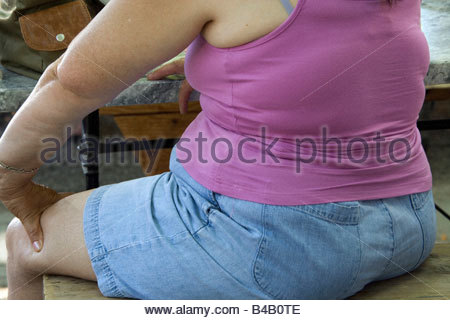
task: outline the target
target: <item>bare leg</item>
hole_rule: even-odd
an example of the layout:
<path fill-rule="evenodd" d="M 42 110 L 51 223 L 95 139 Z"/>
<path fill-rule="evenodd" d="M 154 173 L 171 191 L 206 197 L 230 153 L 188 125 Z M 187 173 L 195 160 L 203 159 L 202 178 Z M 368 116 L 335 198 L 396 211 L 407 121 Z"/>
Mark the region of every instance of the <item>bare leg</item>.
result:
<path fill-rule="evenodd" d="M 32 249 L 29 239 L 19 219 L 14 219 L 8 227 L 6 235 L 6 242 L 8 253 L 7 267 L 8 289 L 8 299 L 42 299 L 42 274 L 56 274 L 72 276 L 95 281 L 96 279 L 85 245 L 83 229 L 83 212 L 86 201 L 92 190 L 89 190 L 72 195 L 59 201 L 45 211 L 41 218 L 41 223 L 44 234 L 44 243 L 42 251 L 37 253 Z"/>

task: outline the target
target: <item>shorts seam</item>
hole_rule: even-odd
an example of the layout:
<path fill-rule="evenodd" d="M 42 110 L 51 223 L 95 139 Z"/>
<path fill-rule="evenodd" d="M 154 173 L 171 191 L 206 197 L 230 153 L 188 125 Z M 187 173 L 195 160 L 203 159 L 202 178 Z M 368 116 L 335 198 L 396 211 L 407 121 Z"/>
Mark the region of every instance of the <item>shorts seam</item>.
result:
<path fill-rule="evenodd" d="M 392 239 L 392 246 L 390 256 L 387 260 L 386 264 L 383 269 L 381 273 L 382 277 L 383 276 L 392 260 L 394 256 L 395 246 L 395 235 L 393 225 L 394 224 L 392 216 L 382 198 L 380 201 L 383 206 L 384 211 L 387 213 L 390 219 L 390 224 Z"/>
<path fill-rule="evenodd" d="M 410 194 L 409 195 L 409 196 L 412 206 L 414 210 L 421 210 L 425 205 L 427 200 L 428 194 L 429 191 L 426 191 L 422 192 Z"/>
<path fill-rule="evenodd" d="M 220 264 L 214 256 L 203 246 L 199 240 L 200 236 L 196 234 L 201 230 L 210 225 L 210 223 L 208 219 L 208 223 L 195 232 L 195 233 L 191 234 L 192 239 L 198 246 L 208 257 L 212 262 L 235 281 L 240 284 L 244 287 L 248 289 L 242 282 L 242 281 L 226 268 Z"/>
<path fill-rule="evenodd" d="M 325 206 L 333 206 L 337 204 L 333 202 L 328 203 L 308 205 L 301 205 L 287 206 L 295 210 L 300 211 L 304 213 L 322 220 L 341 225 L 355 225 L 359 224 L 360 215 L 360 211 L 361 205 L 354 206 L 350 206 L 336 205 L 342 208 L 344 208 L 351 211 L 345 219 L 339 215 L 336 215 L 325 210 L 321 209 Z"/>
<path fill-rule="evenodd" d="M 421 231 L 422 235 L 422 251 L 418 260 L 414 265 L 412 269 L 413 270 L 417 268 L 423 257 L 425 252 L 425 233 L 423 229 L 422 222 L 419 217 L 417 211 L 422 209 L 415 210 L 417 209 L 413 209 L 414 214 L 420 226 Z"/>
<path fill-rule="evenodd" d="M 359 259 L 358 268 L 354 276 L 351 281 L 352 283 L 349 289 L 346 291 L 345 296 L 347 296 L 352 293 L 352 291 L 354 288 L 357 282 L 358 278 L 361 273 L 362 267 L 362 247 L 361 243 L 362 243 L 361 239 L 360 230 L 360 226 L 358 223 L 357 228 L 357 229 L 359 248 Z"/>
<path fill-rule="evenodd" d="M 181 231 L 169 237 L 160 236 L 154 237 L 150 239 L 143 241 L 130 243 L 126 245 L 121 246 L 113 249 L 108 250 L 107 253 L 116 252 L 114 251 L 122 250 L 130 248 L 141 245 L 145 245 L 159 239 L 164 239 L 169 240 L 174 238 L 180 235 L 185 234 L 189 234 L 189 231 L 187 230 L 183 230 L 185 231 Z M 202 225 L 201 229 L 203 227 Z"/>
<path fill-rule="evenodd" d="M 99 286 L 100 291 L 106 296 L 113 297 L 124 298 L 126 297 L 123 293 L 119 288 L 113 272 L 112 271 L 107 261 L 108 252 L 103 255 L 98 257 L 97 256 L 98 260 L 92 260 L 92 264 L 96 263 L 96 264 L 102 268 L 103 276 L 105 279 L 105 283 L 107 287 L 106 289 Z"/>
<path fill-rule="evenodd" d="M 264 253 L 261 253 L 263 247 L 262 246 L 264 241 L 266 241 L 266 205 L 265 203 L 262 207 L 261 213 L 262 227 L 262 231 L 258 246 L 252 265 L 253 275 L 253 279 L 255 282 L 257 286 L 263 293 L 267 295 L 273 300 L 279 299 L 265 289 L 264 289 L 260 283 L 257 278 L 257 273 L 258 273 L 256 265 L 258 258 Z"/>
<path fill-rule="evenodd" d="M 213 210 L 209 210 L 208 214 L 207 212 L 206 215 L 207 219 L 206 223 L 194 232 L 191 233 L 192 236 L 195 237 L 199 231 L 200 232 L 203 229 L 210 225 L 210 216 L 215 213 L 213 212 L 209 212 Z M 206 210 L 207 203 L 204 203 L 202 207 L 202 210 Z"/>
<path fill-rule="evenodd" d="M 208 199 L 210 202 L 212 204 L 221 211 L 223 211 L 222 210 L 216 197 L 218 193 L 210 189 L 206 189 L 208 190 Z"/>
<path fill-rule="evenodd" d="M 85 205 L 83 219 L 85 243 L 97 281 L 97 285 L 104 296 L 125 297 L 119 288 L 113 273 L 109 265 L 106 260 L 108 252 L 107 251 L 101 240 L 98 219 L 99 209 L 103 196 L 112 185 L 107 185 L 95 189 L 88 198 Z"/>

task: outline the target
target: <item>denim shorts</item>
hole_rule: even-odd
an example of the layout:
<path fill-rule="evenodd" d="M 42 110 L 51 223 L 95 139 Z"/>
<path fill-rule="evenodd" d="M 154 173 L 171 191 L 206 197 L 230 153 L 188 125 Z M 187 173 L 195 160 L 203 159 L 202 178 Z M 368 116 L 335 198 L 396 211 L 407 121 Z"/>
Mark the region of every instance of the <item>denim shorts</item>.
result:
<path fill-rule="evenodd" d="M 384 199 L 337 202 L 309 205 L 280 206 L 257 203 L 233 198 L 211 191 L 193 180 L 176 160 L 174 149 L 171 156 L 170 172 L 99 187 L 90 194 L 84 210 L 84 227 L 85 241 L 100 290 L 104 296 L 144 299 L 343 299 L 354 294 L 373 281 L 394 277 L 414 270 L 429 256 L 436 238 L 436 219 L 432 190 Z"/>

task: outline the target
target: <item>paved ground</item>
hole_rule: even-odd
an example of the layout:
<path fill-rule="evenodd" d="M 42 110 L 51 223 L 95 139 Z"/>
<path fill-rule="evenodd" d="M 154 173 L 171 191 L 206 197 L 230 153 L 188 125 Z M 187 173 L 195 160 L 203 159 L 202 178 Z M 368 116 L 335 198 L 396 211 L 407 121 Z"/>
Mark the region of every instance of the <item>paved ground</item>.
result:
<path fill-rule="evenodd" d="M 422 134 L 423 140 L 432 169 L 433 175 L 433 192 L 435 200 L 440 206 L 450 212 L 450 136 L 449 132 L 439 131 L 434 132 L 426 132 Z M 45 184 L 59 191 L 80 191 L 84 189 L 84 178 L 79 166 L 63 164 L 59 166 L 53 166 L 43 167 L 39 172 L 36 180 L 41 183 Z M 129 165 L 119 165 L 118 157 L 114 158 L 113 164 L 107 165 L 101 165 L 100 170 L 101 184 L 109 184 L 136 178 L 143 176 L 139 166 L 131 163 L 132 156 L 130 153 L 127 158 Z M 4 241 L 4 234 L 8 223 L 13 216 L 0 204 L 0 299 L 6 296 L 6 278 L 5 274 L 6 252 Z M 446 242 L 450 242 L 450 221 L 444 218 L 441 214 L 437 214 L 438 222 L 438 241 Z M 442 112 L 449 116 L 450 105 L 443 106 L 437 106 L 428 116 L 438 113 L 442 116 Z"/>

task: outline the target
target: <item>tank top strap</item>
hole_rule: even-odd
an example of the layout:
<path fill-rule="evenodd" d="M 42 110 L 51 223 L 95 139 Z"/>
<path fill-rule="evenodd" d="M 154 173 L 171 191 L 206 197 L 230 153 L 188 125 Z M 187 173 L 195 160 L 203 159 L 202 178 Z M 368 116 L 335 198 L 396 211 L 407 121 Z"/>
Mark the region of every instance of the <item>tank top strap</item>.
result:
<path fill-rule="evenodd" d="M 290 0 L 280 0 L 282 3 L 284 7 L 290 16 L 291 12 L 295 9 L 294 8 L 291 3 Z"/>

